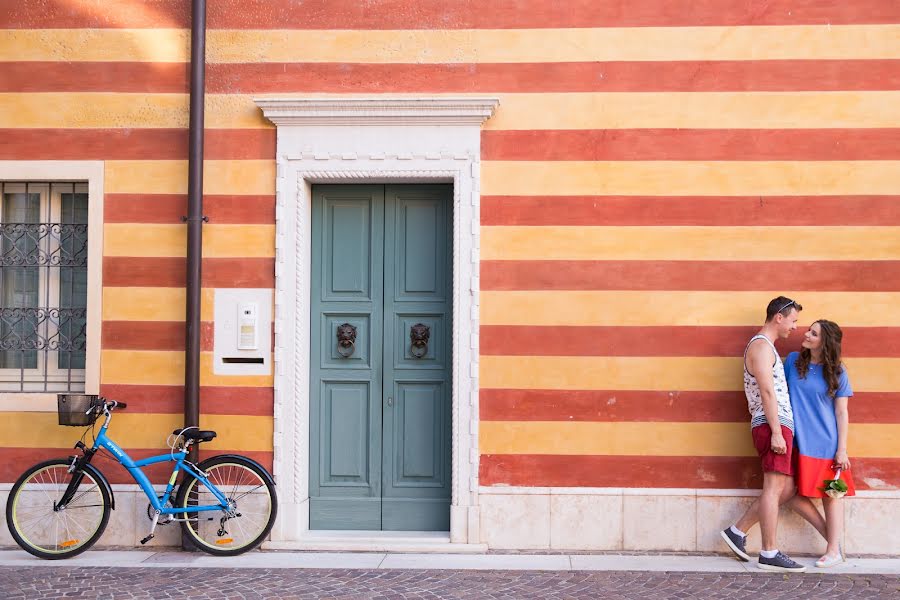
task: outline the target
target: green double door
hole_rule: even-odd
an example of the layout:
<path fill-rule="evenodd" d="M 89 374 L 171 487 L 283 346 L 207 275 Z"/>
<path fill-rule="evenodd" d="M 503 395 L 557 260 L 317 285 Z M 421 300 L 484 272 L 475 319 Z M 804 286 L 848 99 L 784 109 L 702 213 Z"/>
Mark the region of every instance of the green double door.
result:
<path fill-rule="evenodd" d="M 451 235 L 452 185 L 314 185 L 312 213 L 310 449 L 310 529 L 407 530 L 449 530 L 451 397 L 452 265 Z"/>

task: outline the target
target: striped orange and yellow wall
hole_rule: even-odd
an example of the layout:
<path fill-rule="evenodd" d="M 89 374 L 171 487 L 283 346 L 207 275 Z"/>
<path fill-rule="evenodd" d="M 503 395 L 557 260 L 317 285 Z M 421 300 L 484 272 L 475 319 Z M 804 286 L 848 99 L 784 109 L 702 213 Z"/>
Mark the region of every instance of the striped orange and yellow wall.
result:
<path fill-rule="evenodd" d="M 500 107 L 482 133 L 480 479 L 482 485 L 742 488 L 758 484 L 740 378 L 740 354 L 770 298 L 784 292 L 805 304 L 804 321 L 827 316 L 845 327 L 845 351 L 853 385 L 851 448 L 860 489 L 900 488 L 900 51 L 900 5 L 890 0 L 671 0 L 570 0 L 441 0 L 209 0 L 206 132 L 204 264 L 204 357 L 201 394 L 202 424 L 222 431 L 217 449 L 252 453 L 272 465 L 272 378 L 216 378 L 210 366 L 213 287 L 274 287 L 275 134 L 252 100 L 269 95 L 477 94 L 500 97 Z M 104 160 L 106 165 L 101 393 L 131 402 L 139 416 L 120 417 L 134 434 L 139 453 L 158 446 L 155 432 L 176 426 L 182 412 L 184 268 L 189 20 L 189 1 L 20 0 L 0 10 L 0 160 Z M 25 436 L 4 444 L 1 479 L 11 480 L 10 462 L 58 452 L 69 440 L 27 443 Z M 22 427 L 30 416 L 10 416 Z"/>

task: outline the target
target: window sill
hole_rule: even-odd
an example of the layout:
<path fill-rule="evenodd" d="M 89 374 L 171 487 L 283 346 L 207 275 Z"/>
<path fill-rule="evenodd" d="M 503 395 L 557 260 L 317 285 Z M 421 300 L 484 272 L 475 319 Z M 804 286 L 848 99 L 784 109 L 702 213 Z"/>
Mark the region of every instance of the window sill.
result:
<path fill-rule="evenodd" d="M 57 393 L 34 393 L 12 392 L 0 392 L 0 413 L 5 412 L 57 412 Z"/>

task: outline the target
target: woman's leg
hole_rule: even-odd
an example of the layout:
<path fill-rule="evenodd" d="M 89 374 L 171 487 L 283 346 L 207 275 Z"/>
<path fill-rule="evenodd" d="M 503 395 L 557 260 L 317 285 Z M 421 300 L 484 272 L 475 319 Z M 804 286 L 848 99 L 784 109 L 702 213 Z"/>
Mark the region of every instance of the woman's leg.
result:
<path fill-rule="evenodd" d="M 821 534 L 824 539 L 828 540 L 826 520 L 808 497 L 796 494 L 786 503 L 790 508 L 808 522 Z"/>
<path fill-rule="evenodd" d="M 825 510 L 825 517 L 827 525 L 827 544 L 826 555 L 833 556 L 837 555 L 840 551 L 840 540 L 843 534 L 844 524 L 844 510 L 843 503 L 841 498 L 836 498 L 824 497 L 823 502 Z"/>

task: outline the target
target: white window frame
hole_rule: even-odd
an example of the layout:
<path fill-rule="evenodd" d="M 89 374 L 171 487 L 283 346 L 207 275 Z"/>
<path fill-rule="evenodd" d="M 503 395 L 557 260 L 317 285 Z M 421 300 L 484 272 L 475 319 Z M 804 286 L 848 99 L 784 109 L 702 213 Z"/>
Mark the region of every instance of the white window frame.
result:
<path fill-rule="evenodd" d="M 102 319 L 102 265 L 104 186 L 104 163 L 100 161 L 0 161 L 0 181 L 7 182 L 29 181 L 34 183 L 77 182 L 86 182 L 88 197 L 88 227 L 87 296 L 86 357 L 84 375 L 84 392 L 90 394 L 98 394 L 100 386 L 101 327 Z M 0 411 L 56 411 L 56 393 L 40 392 L 0 392 Z"/>

